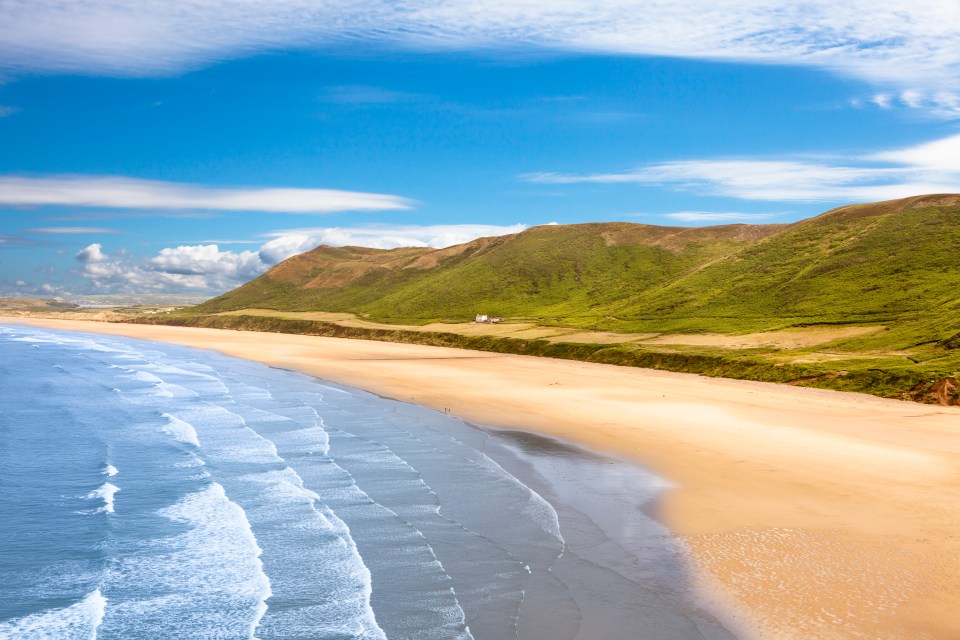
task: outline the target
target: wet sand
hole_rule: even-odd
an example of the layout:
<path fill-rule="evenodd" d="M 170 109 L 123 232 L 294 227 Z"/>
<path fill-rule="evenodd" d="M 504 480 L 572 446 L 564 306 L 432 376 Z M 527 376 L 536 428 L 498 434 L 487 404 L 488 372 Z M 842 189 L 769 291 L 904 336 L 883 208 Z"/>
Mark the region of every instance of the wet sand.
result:
<path fill-rule="evenodd" d="M 868 638 L 957 640 L 960 627 L 960 410 L 883 400 L 867 396 L 586 363 L 357 340 L 154 326 L 32 320 L 28 324 L 178 343 L 306 372 L 335 382 L 450 412 L 481 425 L 538 432 L 635 460 L 675 484 L 656 508 L 656 516 L 687 543 L 696 564 L 695 579 L 705 597 L 731 617 L 723 622 L 760 638 Z"/>
<path fill-rule="evenodd" d="M 597 453 L 562 441 L 529 432 L 477 428 L 491 437 L 478 448 L 549 502 L 556 511 L 564 541 L 563 554 L 551 565 L 549 577 L 534 575 L 523 600 L 517 631 L 521 640 L 597 639 L 688 640 L 734 640 L 736 629 L 724 628 L 725 612 L 707 604 L 692 584 L 695 579 L 684 544 L 647 511 L 671 484 L 630 461 Z M 551 580 L 563 585 L 565 593 L 558 593 Z"/>

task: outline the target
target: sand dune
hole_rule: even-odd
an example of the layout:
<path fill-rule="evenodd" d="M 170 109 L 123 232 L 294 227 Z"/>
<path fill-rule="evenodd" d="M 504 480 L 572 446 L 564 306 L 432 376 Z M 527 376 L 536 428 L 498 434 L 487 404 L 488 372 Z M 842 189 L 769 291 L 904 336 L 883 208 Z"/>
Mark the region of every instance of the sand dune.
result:
<path fill-rule="evenodd" d="M 547 433 L 638 460 L 676 484 L 660 505 L 658 516 L 689 543 L 705 595 L 732 612 L 733 623 L 756 637 L 793 639 L 866 638 L 957 640 L 960 636 L 960 409 L 912 404 L 860 395 L 584 363 L 402 344 L 275 334 L 15 318 L 11 322 L 179 343 L 303 371 L 326 379 L 452 412 L 470 421 Z"/>

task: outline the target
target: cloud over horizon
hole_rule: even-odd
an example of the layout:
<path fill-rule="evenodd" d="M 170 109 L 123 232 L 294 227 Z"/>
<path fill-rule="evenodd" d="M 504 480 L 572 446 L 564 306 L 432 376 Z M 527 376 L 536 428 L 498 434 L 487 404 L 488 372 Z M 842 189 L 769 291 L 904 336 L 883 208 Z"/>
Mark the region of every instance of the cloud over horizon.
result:
<path fill-rule="evenodd" d="M 482 237 L 518 233 L 528 227 L 520 224 L 510 226 L 457 224 L 425 226 L 407 225 L 372 225 L 361 227 L 295 229 L 264 234 L 270 238 L 259 249 L 236 252 L 222 249 L 215 243 L 162 248 L 156 255 L 145 259 L 137 258 L 125 251 L 107 253 L 101 243 L 92 243 L 78 252 L 74 257 L 81 266 L 78 274 L 90 282 L 96 293 L 132 293 L 145 292 L 219 294 L 236 287 L 256 277 L 278 262 L 322 244 L 333 246 L 360 246 L 384 249 L 413 246 L 443 248 Z"/>
<path fill-rule="evenodd" d="M 101 227 L 57 227 L 41 227 L 24 229 L 23 231 L 36 234 L 45 235 L 54 235 L 113 234 L 122 233 L 117 229 Z"/>
<path fill-rule="evenodd" d="M 260 248 L 260 257 L 267 264 L 275 264 L 287 258 L 325 244 L 331 246 L 360 246 L 381 249 L 390 249 L 402 247 L 420 247 L 443 248 L 467 242 L 481 237 L 496 236 L 518 233 L 529 227 L 523 224 L 508 225 L 451 224 L 447 225 L 371 225 L 356 227 L 339 227 L 294 229 L 272 232 L 264 235 L 272 238 Z"/>
<path fill-rule="evenodd" d="M 266 269 L 255 251 L 239 252 L 221 251 L 217 245 L 182 246 L 162 249 L 157 255 L 145 260 L 138 260 L 123 250 L 112 254 L 103 251 L 101 243 L 93 243 L 76 254 L 76 260 L 82 264 L 79 274 L 92 284 L 94 293 L 139 293 L 143 292 L 186 293 L 216 293 L 231 289 L 257 276 Z"/>
<path fill-rule="evenodd" d="M 957 113 L 956 95 L 960 87 L 960 49 L 955 45 L 960 5 L 940 0 L 852 0 L 840 3 L 830 0 L 651 0 L 641 4 L 633 0 L 610 0 L 600 4 L 573 0 L 528 0 L 517 2 L 451 0 L 443 3 L 421 0 L 399 3 L 388 0 L 344 0 L 334 3 L 317 3 L 310 0 L 269 0 L 192 2 L 188 0 L 144 0 L 133 4 L 102 0 L 66 4 L 57 0 L 8 0 L 0 4 L 0 68 L 13 72 L 66 72 L 126 76 L 167 75 L 261 52 L 295 48 L 334 48 L 361 41 L 423 51 L 533 49 L 621 55 L 646 55 L 815 67 L 891 89 L 876 95 L 898 95 L 903 102 Z"/>

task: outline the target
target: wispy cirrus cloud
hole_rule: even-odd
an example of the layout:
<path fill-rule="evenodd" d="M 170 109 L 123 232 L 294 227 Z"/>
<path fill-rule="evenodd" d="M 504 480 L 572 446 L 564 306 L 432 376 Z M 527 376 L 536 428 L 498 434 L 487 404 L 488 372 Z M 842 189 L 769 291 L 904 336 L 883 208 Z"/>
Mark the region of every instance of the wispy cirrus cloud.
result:
<path fill-rule="evenodd" d="M 686 211 L 662 214 L 663 217 L 683 222 L 719 222 L 723 223 L 746 222 L 758 222 L 773 219 L 778 217 L 783 214 L 771 213 L 749 213 L 727 212 Z"/>
<path fill-rule="evenodd" d="M 135 211 L 125 210 L 108 210 L 104 211 L 88 211 L 47 217 L 46 219 L 51 221 L 66 222 L 120 220 L 151 218 L 190 219 L 208 219 L 222 217 L 223 214 L 209 211 L 146 210 Z"/>
<path fill-rule="evenodd" d="M 412 201 L 401 196 L 327 189 L 218 187 L 111 176 L 92 176 L 75 175 L 38 177 L 0 176 L 0 206 L 73 206 L 127 209 L 249 211 L 280 213 L 327 213 L 339 211 L 361 211 L 405 210 L 411 208 Z"/>
<path fill-rule="evenodd" d="M 23 231 L 36 234 L 45 235 L 101 234 L 117 234 L 122 232 L 117 229 L 101 227 L 74 227 L 60 226 L 58 227 L 44 227 L 23 229 Z"/>
<path fill-rule="evenodd" d="M 50 243 L 17 235 L 0 233 L 0 249 L 21 247 L 26 246 L 48 246 Z"/>
<path fill-rule="evenodd" d="M 134 3 L 94 0 L 67 3 L 60 0 L 7 0 L 0 4 L 0 69 L 11 71 L 46 71 L 128 75 L 168 74 L 266 50 L 338 46 L 363 41 L 422 50 L 535 49 L 634 55 L 650 55 L 816 67 L 875 83 L 893 95 L 912 90 L 915 104 L 936 103 L 945 111 L 960 89 L 960 49 L 955 45 L 960 5 L 946 0 L 849 0 L 841 3 L 834 0 L 608 0 L 599 4 L 576 0 L 450 0 L 441 3 L 430 0 L 342 0 L 320 3 L 310 0 L 206 0 L 144 0 Z"/>
<path fill-rule="evenodd" d="M 875 201 L 929 193 L 960 192 L 960 134 L 911 147 L 840 158 L 748 158 L 683 160 L 651 164 L 620 172 L 587 174 L 533 173 L 520 176 L 523 181 L 544 184 L 634 184 L 659 186 L 706 195 L 732 197 L 746 200 L 823 202 L 832 201 Z"/>
<path fill-rule="evenodd" d="M 332 104 L 351 106 L 359 106 L 418 103 L 432 101 L 437 98 L 428 95 L 408 92 L 397 91 L 381 87 L 362 85 L 339 85 L 324 88 L 320 101 Z"/>

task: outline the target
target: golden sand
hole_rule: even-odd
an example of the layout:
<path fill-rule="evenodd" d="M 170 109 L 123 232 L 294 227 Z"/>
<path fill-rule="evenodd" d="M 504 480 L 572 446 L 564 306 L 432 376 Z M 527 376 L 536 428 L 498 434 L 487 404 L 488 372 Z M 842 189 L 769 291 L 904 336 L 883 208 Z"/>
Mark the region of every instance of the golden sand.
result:
<path fill-rule="evenodd" d="M 296 370 L 394 398 L 443 409 L 476 423 L 541 432 L 635 459 L 675 483 L 658 508 L 658 516 L 688 543 L 703 591 L 755 637 L 804 640 L 842 638 L 960 640 L 960 409 L 913 404 L 861 395 L 560 360 L 371 341 L 204 329 L 12 318 L 10 322 L 178 343 Z"/>

